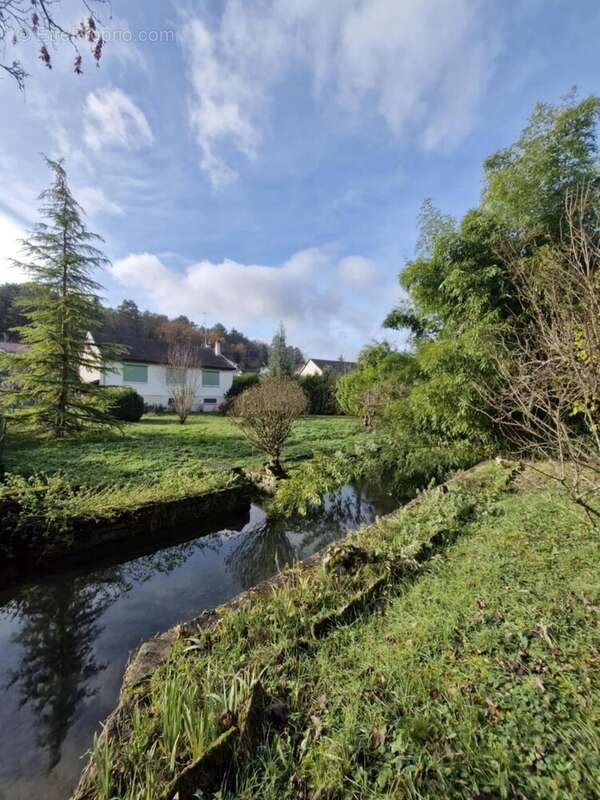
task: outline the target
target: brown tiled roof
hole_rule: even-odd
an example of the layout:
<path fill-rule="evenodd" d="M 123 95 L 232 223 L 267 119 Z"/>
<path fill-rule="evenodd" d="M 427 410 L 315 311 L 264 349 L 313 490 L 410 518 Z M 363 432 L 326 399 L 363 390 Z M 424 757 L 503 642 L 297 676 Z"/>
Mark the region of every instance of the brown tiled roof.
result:
<path fill-rule="evenodd" d="M 333 373 L 342 375 L 347 373 L 357 366 L 357 362 L 343 361 L 338 359 L 334 360 L 326 359 L 311 358 L 306 362 L 311 361 L 323 370 L 327 370 Z"/>
<path fill-rule="evenodd" d="M 162 340 L 112 334 L 108 330 L 98 334 L 94 334 L 93 338 L 100 343 L 109 343 L 121 345 L 127 348 L 127 354 L 123 360 L 134 362 L 162 364 L 167 364 L 170 343 Z M 237 369 L 228 359 L 221 355 L 216 355 L 213 349 L 209 347 L 196 347 L 197 359 L 196 367 L 233 371 Z"/>

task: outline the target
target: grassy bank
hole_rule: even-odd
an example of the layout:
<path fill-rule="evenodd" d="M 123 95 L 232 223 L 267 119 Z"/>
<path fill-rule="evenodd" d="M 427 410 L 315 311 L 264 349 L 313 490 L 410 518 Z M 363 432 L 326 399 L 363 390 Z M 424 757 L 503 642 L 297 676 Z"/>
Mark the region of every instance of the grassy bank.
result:
<path fill-rule="evenodd" d="M 36 472 L 50 474 L 60 472 L 73 481 L 90 485 L 108 485 L 132 481 L 142 483 L 168 471 L 202 469 L 212 465 L 249 465 L 261 462 L 262 456 L 249 445 L 230 419 L 216 415 L 194 414 L 182 427 L 174 415 L 146 416 L 138 423 L 124 424 L 122 433 L 79 436 L 59 441 L 44 439 L 16 429 L 9 430 L 5 455 L 5 468 L 9 472 L 29 475 Z M 347 445 L 362 434 L 357 420 L 349 417 L 307 417 L 298 421 L 285 449 L 284 458 L 291 458 L 316 452 L 332 451 Z"/>
<path fill-rule="evenodd" d="M 289 570 L 281 581 L 235 608 L 224 608 L 215 624 L 188 628 L 149 682 L 133 690 L 134 704 L 96 750 L 89 782 L 80 797 L 119 798 L 194 796 L 191 786 L 206 786 L 196 797 L 263 798 L 546 798 L 597 797 L 600 790 L 599 729 L 598 534 L 565 497 L 525 475 L 513 482 L 508 469 L 490 463 L 452 484 L 449 492 L 429 491 L 411 506 L 352 536 L 354 548 L 333 547 L 324 568 Z"/>
<path fill-rule="evenodd" d="M 43 439 L 16 429 L 10 430 L 4 459 L 8 477 L 5 484 L 0 484 L 0 506 L 3 512 L 0 524 L 0 554 L 7 554 L 21 535 L 28 536 L 32 533 L 42 538 L 67 537 L 84 521 L 105 522 L 150 503 L 164 503 L 229 488 L 236 480 L 228 467 L 260 465 L 261 455 L 250 446 L 229 419 L 214 415 L 193 415 L 183 427 L 174 416 L 148 416 L 139 423 L 125 425 L 122 433 L 73 437 L 58 441 Z M 348 447 L 362 435 L 356 420 L 342 417 L 312 417 L 299 420 L 285 450 L 285 459 Z"/>

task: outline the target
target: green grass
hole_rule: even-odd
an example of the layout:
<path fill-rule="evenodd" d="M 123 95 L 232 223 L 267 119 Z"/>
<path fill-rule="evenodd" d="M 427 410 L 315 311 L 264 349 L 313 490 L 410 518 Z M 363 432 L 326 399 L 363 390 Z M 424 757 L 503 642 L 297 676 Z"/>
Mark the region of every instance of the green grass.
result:
<path fill-rule="evenodd" d="M 262 455 L 249 445 L 230 419 L 216 415 L 198 414 L 190 417 L 184 426 L 180 425 L 174 416 L 146 416 L 138 423 L 124 425 L 123 434 L 88 435 L 59 441 L 43 439 L 18 430 L 9 430 L 5 456 L 5 468 L 9 472 L 27 475 L 37 472 L 48 474 L 63 472 L 70 481 L 92 486 L 134 482 L 142 483 L 167 471 L 210 467 L 216 465 L 252 465 L 262 462 Z M 346 417 L 308 417 L 298 421 L 285 449 L 286 458 L 343 448 L 362 435 L 357 420 Z"/>
<path fill-rule="evenodd" d="M 377 555 L 377 559 L 336 577 L 321 570 L 290 570 L 284 583 L 255 598 L 251 606 L 225 611 L 217 629 L 179 642 L 138 699 L 127 739 L 110 743 L 110 797 L 133 798 L 165 786 L 194 756 L 184 721 L 190 714 L 202 717 L 205 740 L 194 736 L 196 756 L 204 741 L 218 733 L 219 714 L 228 707 L 239 715 L 241 707 L 226 689 L 260 674 L 267 693 L 285 703 L 287 724 L 273 728 L 266 714 L 257 751 L 249 757 L 241 753 L 219 798 L 289 798 L 487 798 L 547 799 L 600 797 L 600 664 L 598 618 L 600 601 L 598 532 L 558 490 L 521 481 L 518 493 L 507 484 L 507 471 L 490 463 L 453 485 L 449 493 L 427 492 L 417 504 L 355 534 L 350 541 Z M 335 624 L 335 612 L 381 577 L 388 575 L 384 596 L 365 602 L 350 624 Z M 325 637 L 312 636 L 314 622 L 332 614 L 334 622 Z M 391 574 L 384 565 L 397 565 Z"/>
<path fill-rule="evenodd" d="M 149 503 L 167 502 L 231 487 L 240 480 L 227 467 L 259 465 L 263 457 L 248 444 L 232 421 L 220 415 L 193 415 L 182 427 L 174 416 L 148 416 L 139 423 L 125 425 L 122 433 L 92 434 L 50 441 L 16 429 L 10 430 L 5 457 L 6 481 L 0 485 L 0 523 L 0 555 L 11 552 L 24 541 L 46 544 L 54 540 L 65 545 L 77 541 L 77 527 L 89 520 L 102 522 Z M 362 434 L 355 419 L 344 417 L 311 417 L 298 420 L 286 446 L 284 457 L 291 458 L 350 447 Z"/>

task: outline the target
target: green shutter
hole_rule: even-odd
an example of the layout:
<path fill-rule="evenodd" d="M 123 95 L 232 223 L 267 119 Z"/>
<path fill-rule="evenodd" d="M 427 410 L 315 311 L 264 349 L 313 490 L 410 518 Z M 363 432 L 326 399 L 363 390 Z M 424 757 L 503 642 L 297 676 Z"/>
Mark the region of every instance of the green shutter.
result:
<path fill-rule="evenodd" d="M 202 385 L 206 387 L 212 387 L 219 386 L 219 370 L 206 370 L 205 368 L 202 372 Z"/>
<path fill-rule="evenodd" d="M 147 365 L 141 364 L 132 364 L 124 363 L 123 368 L 123 381 L 127 382 L 148 383 L 148 369 Z"/>

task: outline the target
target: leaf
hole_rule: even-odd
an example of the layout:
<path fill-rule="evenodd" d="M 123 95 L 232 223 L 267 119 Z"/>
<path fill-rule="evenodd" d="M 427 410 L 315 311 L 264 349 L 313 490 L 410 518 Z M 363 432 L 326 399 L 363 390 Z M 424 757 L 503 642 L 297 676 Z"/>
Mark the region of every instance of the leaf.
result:
<path fill-rule="evenodd" d="M 382 747 L 386 740 L 386 727 L 382 726 L 381 728 L 377 728 L 372 731 L 370 739 L 371 745 L 374 749 L 378 749 Z"/>

